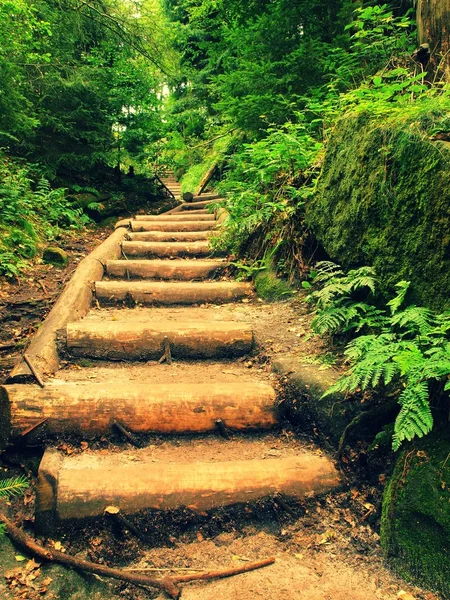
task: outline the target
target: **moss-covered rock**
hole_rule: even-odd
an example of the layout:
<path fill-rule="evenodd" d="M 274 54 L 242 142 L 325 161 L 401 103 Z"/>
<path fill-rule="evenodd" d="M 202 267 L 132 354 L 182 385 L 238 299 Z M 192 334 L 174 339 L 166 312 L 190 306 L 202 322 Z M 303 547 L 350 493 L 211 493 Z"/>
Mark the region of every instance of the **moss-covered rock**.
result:
<path fill-rule="evenodd" d="M 384 549 L 393 566 L 402 576 L 411 578 L 439 591 L 447 599 L 450 595 L 450 430 L 437 431 L 404 450 L 399 457 L 393 474 L 384 494 L 381 537 Z"/>
<path fill-rule="evenodd" d="M 270 302 L 284 300 L 290 297 L 294 292 L 293 288 L 289 284 L 288 282 L 278 277 L 273 267 L 269 266 L 268 268 L 261 271 L 256 275 L 254 283 L 255 283 L 255 288 L 258 295 L 262 299 Z"/>
<path fill-rule="evenodd" d="M 307 208 L 306 222 L 331 259 L 348 268 L 367 264 L 375 267 L 386 293 L 391 293 L 395 283 L 402 279 L 412 281 L 410 301 L 440 309 L 450 306 L 450 152 L 446 144 L 431 141 L 414 123 L 402 122 L 394 118 L 382 120 L 363 115 L 342 118 L 330 139 L 316 195 Z"/>
<path fill-rule="evenodd" d="M 54 246 L 50 246 L 44 250 L 43 255 L 43 262 L 49 264 L 57 266 L 66 266 L 68 262 L 68 256 L 66 252 L 60 248 Z"/>

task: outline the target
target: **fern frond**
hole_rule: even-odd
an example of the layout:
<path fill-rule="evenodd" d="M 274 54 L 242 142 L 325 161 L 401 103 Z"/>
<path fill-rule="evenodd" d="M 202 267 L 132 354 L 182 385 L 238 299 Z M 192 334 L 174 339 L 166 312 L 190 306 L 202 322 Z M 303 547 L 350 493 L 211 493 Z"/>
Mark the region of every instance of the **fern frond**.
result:
<path fill-rule="evenodd" d="M 413 305 L 408 307 L 404 310 L 393 315 L 391 319 L 391 325 L 403 328 L 407 334 L 418 334 L 425 336 L 432 333 L 436 326 L 436 320 L 433 312 L 429 309 L 425 307 L 418 307 Z"/>
<path fill-rule="evenodd" d="M 404 440 L 412 440 L 415 436 L 420 437 L 430 432 L 433 426 L 433 419 L 429 403 L 428 390 L 428 385 L 426 381 L 408 383 L 398 400 L 401 405 L 401 409 L 395 422 L 393 441 L 393 449 L 397 451 Z"/>
<path fill-rule="evenodd" d="M 410 281 L 401 280 L 403 281 L 398 282 L 395 287 L 398 289 L 397 295 L 387 303 L 391 310 L 391 314 L 394 315 L 398 310 L 403 303 L 410 285 Z"/>
<path fill-rule="evenodd" d="M 22 476 L 17 476 L 19 477 L 14 477 L 5 479 L 0 481 L 0 498 L 5 498 L 12 497 L 18 495 L 25 489 L 30 485 L 26 477 Z"/>

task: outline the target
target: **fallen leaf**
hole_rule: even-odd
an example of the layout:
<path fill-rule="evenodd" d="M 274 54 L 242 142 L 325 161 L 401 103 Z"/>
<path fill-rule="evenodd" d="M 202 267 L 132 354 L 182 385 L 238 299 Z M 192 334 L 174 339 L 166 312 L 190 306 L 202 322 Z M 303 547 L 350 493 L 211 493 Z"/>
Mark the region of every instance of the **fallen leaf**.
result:
<path fill-rule="evenodd" d="M 19 562 L 25 561 L 26 559 L 27 558 L 21 555 L 15 555 L 15 560 Z"/>
<path fill-rule="evenodd" d="M 39 563 L 33 559 L 29 559 L 25 567 L 25 570 L 29 572 L 34 571 L 32 570 L 38 569 L 41 565 L 41 563 Z"/>

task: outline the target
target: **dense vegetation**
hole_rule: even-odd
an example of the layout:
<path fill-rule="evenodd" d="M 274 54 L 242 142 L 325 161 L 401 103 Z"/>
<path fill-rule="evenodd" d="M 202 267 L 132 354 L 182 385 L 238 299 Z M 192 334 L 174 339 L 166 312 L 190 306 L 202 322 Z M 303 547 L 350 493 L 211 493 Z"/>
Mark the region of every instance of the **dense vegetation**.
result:
<path fill-rule="evenodd" d="M 113 177 L 111 168 L 121 162 L 144 163 L 148 156 L 145 146 L 161 137 L 161 120 L 158 112 L 164 78 L 177 64 L 170 49 L 158 1 L 132 2 L 57 0 L 1 0 L 0 5 L 0 152 L 0 274 L 17 275 L 27 260 L 35 255 L 42 242 L 55 237 L 58 227 L 78 227 L 87 222 L 79 208 L 70 204 L 64 187 L 89 181 L 90 174 L 103 174 L 97 182 L 100 186 Z"/>
<path fill-rule="evenodd" d="M 332 390 L 371 399 L 382 405 L 398 402 L 397 417 L 372 443 L 386 441 L 401 453 L 435 426 L 434 437 L 449 417 L 448 380 L 450 374 L 449 265 L 450 224 L 448 195 L 450 91 L 445 76 L 448 65 L 448 40 L 436 38 L 432 47 L 418 46 L 414 2 L 402 0 L 393 6 L 372 0 L 299 0 L 0 0 L 0 274 L 17 278 L 44 243 L 57 237 L 61 231 L 84 226 L 89 220 L 73 192 L 101 189 L 130 164 L 141 174 L 171 166 L 182 180 L 182 191 L 195 191 L 206 171 L 216 166 L 214 187 L 226 195 L 227 227 L 215 243 L 234 255 L 239 277 L 255 277 L 258 289 L 269 299 L 291 296 L 293 283 L 303 282 L 312 303 L 314 331 L 343 347 L 348 370 Z M 415 569 L 422 565 L 413 540 L 401 530 L 385 525 L 386 547 L 398 547 L 415 555 Z M 419 31 L 439 33 L 436 14 L 427 30 L 425 7 L 418 3 Z M 386 502 L 393 505 L 406 495 L 391 485 Z M 446 492 L 432 486 L 436 507 Z M 428 556 L 423 567 L 434 573 Z M 438 534 L 429 545 L 440 546 Z M 406 524 L 410 513 L 399 511 Z M 447 526 L 447 512 L 438 524 Z M 315 269 L 317 258 L 328 259 Z M 446 456 L 441 445 L 435 456 Z"/>

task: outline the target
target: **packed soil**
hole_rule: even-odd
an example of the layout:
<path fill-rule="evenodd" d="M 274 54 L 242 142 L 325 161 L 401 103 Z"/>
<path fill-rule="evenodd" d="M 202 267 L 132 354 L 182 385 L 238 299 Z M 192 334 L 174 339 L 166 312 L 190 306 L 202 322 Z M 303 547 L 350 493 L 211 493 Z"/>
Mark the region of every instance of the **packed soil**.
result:
<path fill-rule="evenodd" d="M 73 554 L 102 563 L 155 575 L 183 574 L 238 566 L 269 557 L 276 557 L 273 565 L 228 579 L 183 584 L 182 598 L 186 600 L 366 600 L 438 600 L 433 593 L 407 584 L 390 571 L 383 558 L 379 538 L 381 497 L 389 472 L 389 463 L 383 458 L 370 464 L 370 477 L 363 459 L 366 449 L 359 441 L 344 455 L 339 467 L 343 473 L 343 487 L 326 495 L 301 502 L 273 497 L 258 503 L 193 515 L 186 510 L 146 514 L 135 520 L 143 535 L 142 539 L 104 519 L 74 524 L 44 541 Z M 189 313 L 189 319 L 250 322 L 255 330 L 256 350 L 238 361 L 220 361 L 205 363 L 181 361 L 168 365 L 155 363 L 107 363 L 84 359 L 65 359 L 55 378 L 67 381 L 107 381 L 113 367 L 117 381 L 145 381 L 150 385 L 160 382 L 264 381 L 275 385 L 283 401 L 283 385 L 271 371 L 271 360 L 287 353 L 298 356 L 302 364 L 326 364 L 330 362 L 322 341 L 310 336 L 308 309 L 299 295 L 288 302 L 269 304 L 256 298 L 233 304 L 175 308 L 127 309 L 125 318 L 180 321 Z M 80 260 L 109 234 L 109 230 L 97 229 L 85 234 L 84 240 L 67 237 L 59 243 L 69 253 L 69 265 L 63 269 L 36 263 L 20 282 L 2 281 L 0 293 L 2 328 L 0 343 L 14 343 L 14 348 L 1 350 L 3 359 L 17 360 L 25 345 L 49 310 Z M 231 434 L 231 443 L 216 433 L 206 436 L 187 436 L 174 439 L 147 435 L 145 452 L 150 452 L 156 461 L 178 460 L 188 455 L 194 461 L 273 457 L 300 453 L 306 450 L 320 454 L 331 449 L 319 447 L 315 433 L 287 421 L 271 434 Z M 51 586 L 44 584 L 50 572 L 27 564 L 17 566 L 17 573 L 7 572 L 7 579 L 0 584 L 6 598 L 56 599 Z M 55 446 L 68 454 L 102 452 L 106 455 L 125 450 L 128 457 L 141 452 L 118 435 L 114 438 L 54 440 Z M 33 483 L 42 449 L 15 448 L 0 457 L 3 475 L 26 474 Z M 104 598 L 123 598 L 133 600 L 165 597 L 156 591 L 105 580 L 107 586 Z M 25 495 L 9 502 L 8 511 L 18 523 L 32 531 L 34 497 L 33 484 Z M 99 309 L 91 312 L 88 319 L 97 320 L 124 318 L 124 308 L 110 310 Z M 9 366 L 0 373 L 5 377 Z"/>

